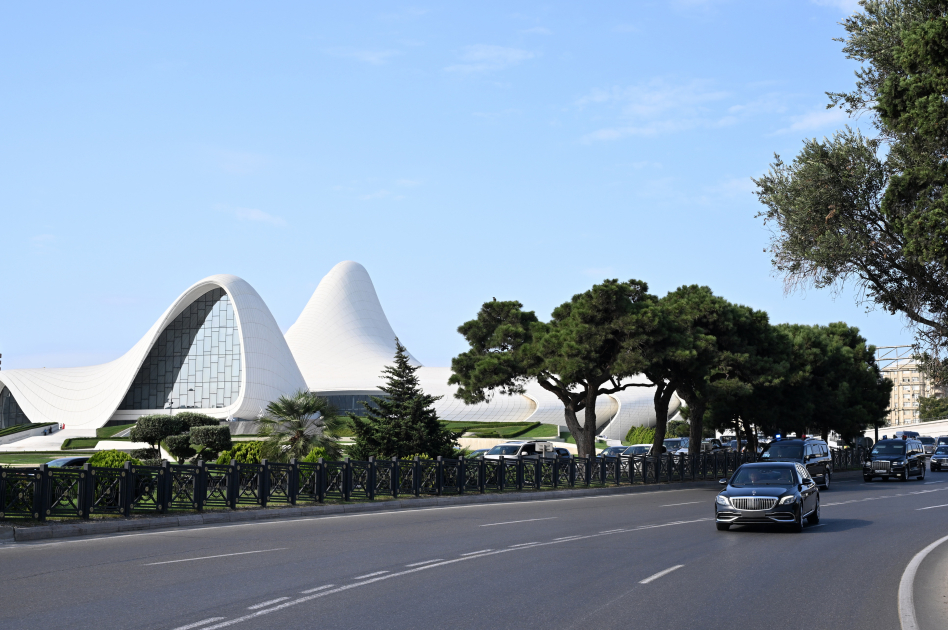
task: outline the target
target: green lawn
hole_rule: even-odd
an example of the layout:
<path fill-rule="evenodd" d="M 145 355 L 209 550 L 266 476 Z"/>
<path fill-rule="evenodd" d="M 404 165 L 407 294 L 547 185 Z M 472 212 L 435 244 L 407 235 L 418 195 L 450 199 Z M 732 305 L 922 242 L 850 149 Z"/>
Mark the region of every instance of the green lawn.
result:
<path fill-rule="evenodd" d="M 104 439 L 105 438 L 113 438 L 114 435 L 118 433 L 134 426 L 134 422 L 130 424 L 118 425 L 105 427 L 96 429 L 96 437 Z"/>
<path fill-rule="evenodd" d="M 54 459 L 62 457 L 84 455 L 88 453 L 72 451 L 52 451 L 48 452 L 0 452 L 0 466 L 12 465 L 19 466 L 34 466 L 46 463 Z"/>
<path fill-rule="evenodd" d="M 79 438 L 71 438 L 67 439 L 62 443 L 61 448 L 64 451 L 82 449 L 92 449 L 97 445 L 100 440 L 99 438 L 88 438 L 83 437 Z"/>
<path fill-rule="evenodd" d="M 547 425 L 534 422 L 459 422 L 444 422 L 445 426 L 451 430 L 461 433 L 469 432 L 474 433 L 474 437 L 511 439 L 516 438 L 528 438 L 551 437 L 557 436 L 557 427 L 553 425 Z"/>

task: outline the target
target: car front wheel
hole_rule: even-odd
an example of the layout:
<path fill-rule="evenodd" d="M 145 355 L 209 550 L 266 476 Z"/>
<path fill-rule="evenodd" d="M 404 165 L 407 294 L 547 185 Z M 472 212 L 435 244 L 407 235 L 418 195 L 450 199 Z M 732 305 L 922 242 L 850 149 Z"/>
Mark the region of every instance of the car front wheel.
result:
<path fill-rule="evenodd" d="M 926 468 L 924 464 L 922 464 L 921 469 L 921 473 L 917 478 L 920 480 L 924 481 L 926 474 Z"/>
<path fill-rule="evenodd" d="M 828 470 L 824 472 L 824 483 L 819 487 L 823 490 L 828 490 L 830 486 L 831 482 L 831 474 Z"/>
<path fill-rule="evenodd" d="M 873 480 L 873 477 L 865 475 L 863 477 L 865 482 L 869 483 L 870 482 Z"/>

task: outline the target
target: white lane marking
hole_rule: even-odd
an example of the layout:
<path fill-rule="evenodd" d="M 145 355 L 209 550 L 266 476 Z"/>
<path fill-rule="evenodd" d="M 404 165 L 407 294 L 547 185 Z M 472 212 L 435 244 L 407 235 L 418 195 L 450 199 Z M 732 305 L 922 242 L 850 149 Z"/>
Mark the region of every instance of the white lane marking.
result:
<path fill-rule="evenodd" d="M 640 581 L 639 584 L 647 584 L 668 574 L 674 571 L 683 567 L 685 565 L 675 565 L 675 566 L 668 568 Z"/>
<path fill-rule="evenodd" d="M 538 542 L 530 542 L 526 543 L 522 543 L 508 546 L 510 547 L 508 548 L 514 548 L 519 547 L 536 545 L 541 544 Z"/>
<path fill-rule="evenodd" d="M 482 550 L 478 551 L 459 554 L 461 557 L 474 555 L 494 551 L 491 549 L 484 549 L 486 550 Z"/>
<path fill-rule="evenodd" d="M 425 564 L 429 564 L 429 563 L 442 561 L 444 559 L 431 559 L 433 560 L 428 560 L 405 565 L 407 567 L 411 567 L 420 566 Z"/>
<path fill-rule="evenodd" d="M 941 488 L 889 495 L 883 495 L 832 503 L 823 503 L 821 507 L 837 506 L 862 502 L 879 500 L 893 498 L 897 498 L 907 496 L 934 492 L 943 491 L 948 491 L 948 487 Z"/>
<path fill-rule="evenodd" d="M 224 617 L 213 617 L 197 622 L 183 626 L 178 627 L 172 630 L 189 630 L 214 622 L 219 621 L 224 619 Z"/>
<path fill-rule="evenodd" d="M 620 528 L 618 529 L 608 530 L 600 532 L 600 533 L 604 534 L 621 532 L 626 530 L 624 528 Z"/>
<path fill-rule="evenodd" d="M 948 540 L 948 535 L 937 540 L 923 549 L 914 556 L 907 566 L 901 578 L 898 593 L 898 603 L 900 622 L 902 630 L 918 630 L 914 600 L 914 581 L 918 568 L 927 555 L 940 545 Z"/>
<path fill-rule="evenodd" d="M 277 548 L 275 549 L 262 550 L 254 551 L 240 552 L 202 557 L 149 563 L 142 565 L 145 566 L 151 566 L 167 564 L 210 559 L 225 557 L 244 555 L 268 552 L 283 550 L 288 548 Z"/>
<path fill-rule="evenodd" d="M 567 536 L 554 539 L 552 539 L 556 541 L 567 540 L 580 537 L 582 535 L 570 535 L 572 536 Z M 612 533 L 610 532 L 600 532 L 603 533 Z"/>
<path fill-rule="evenodd" d="M 279 604 L 271 608 L 263 609 L 250 614 L 207 627 L 202 630 L 217 630 L 270 613 L 275 612 L 321 597 L 384 580 L 433 568 L 479 558 L 484 555 L 476 555 L 466 554 L 467 557 L 461 557 L 393 573 L 323 591 L 318 593 Z M 606 534 L 590 534 L 567 540 L 553 541 L 527 547 L 509 548 L 493 551 L 489 550 L 472 553 L 488 555 L 496 555 L 530 548 L 599 537 Z M 710 521 L 714 518 L 702 518 L 685 521 L 677 521 L 653 525 L 640 526 L 628 529 L 622 532 L 631 532 L 683 524 L 689 524 Z"/>
<path fill-rule="evenodd" d="M 300 592 L 303 594 L 307 594 L 327 589 L 332 587 L 336 585 L 333 584 L 328 584 L 330 585 L 326 585 L 306 590 Z"/>
<path fill-rule="evenodd" d="M 289 597 L 282 597 L 264 602 L 248 607 L 248 610 L 255 610 L 266 607 L 279 602 L 284 601 L 289 599 Z"/>
<path fill-rule="evenodd" d="M 932 509 L 946 507 L 948 507 L 948 504 L 942 504 L 940 505 L 930 506 L 921 508 L 917 508 L 916 511 Z"/>
<path fill-rule="evenodd" d="M 513 521 L 485 524 L 480 525 L 480 527 L 501 525 L 521 523 L 528 522 L 548 520 L 553 520 L 559 517 L 546 517 L 544 518 L 538 518 L 528 519 Z"/>
<path fill-rule="evenodd" d="M 937 481 L 925 482 L 924 485 L 930 485 L 935 484 L 944 483 L 944 480 L 940 480 L 942 481 Z"/>
<path fill-rule="evenodd" d="M 389 573 L 389 571 L 377 571 L 379 572 L 375 572 L 368 574 L 364 575 L 353 578 L 351 579 L 359 580 L 377 576 Z"/>
<path fill-rule="evenodd" d="M 671 507 L 675 506 L 688 505 L 700 503 L 703 503 L 703 501 L 693 501 L 691 502 L 678 503 L 672 504 L 661 505 L 658 507 Z"/>

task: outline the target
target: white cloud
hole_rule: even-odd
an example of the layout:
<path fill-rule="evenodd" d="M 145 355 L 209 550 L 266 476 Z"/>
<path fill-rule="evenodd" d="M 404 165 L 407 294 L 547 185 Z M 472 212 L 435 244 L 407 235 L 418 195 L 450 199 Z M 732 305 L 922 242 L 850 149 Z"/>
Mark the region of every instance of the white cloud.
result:
<path fill-rule="evenodd" d="M 398 50 L 371 50 L 342 47 L 327 49 L 326 52 L 333 56 L 343 58 L 349 58 L 374 65 L 381 65 L 386 63 L 392 58 L 401 54 Z"/>
<path fill-rule="evenodd" d="M 838 126 L 848 119 L 847 114 L 839 109 L 820 109 L 802 115 L 790 117 L 791 124 L 787 127 L 780 129 L 774 133 L 779 134 L 795 132 L 805 132 L 818 130 L 833 126 Z"/>
<path fill-rule="evenodd" d="M 828 6 L 840 9 L 848 13 L 852 13 L 861 9 L 858 0 L 812 0 L 813 3 L 822 6 Z"/>
<path fill-rule="evenodd" d="M 57 240 L 55 235 L 51 234 L 39 234 L 30 238 L 30 241 L 33 247 L 37 249 L 45 249 L 52 245 Z"/>
<path fill-rule="evenodd" d="M 460 58 L 466 63 L 457 64 L 446 67 L 445 71 L 466 73 L 483 72 L 500 70 L 520 63 L 526 60 L 538 57 L 537 53 L 521 49 L 492 45 L 480 44 L 466 47 Z"/>
<path fill-rule="evenodd" d="M 232 207 L 220 204 L 214 207 L 220 211 L 230 214 L 240 221 L 245 221 L 265 223 L 281 227 L 286 226 L 287 222 L 282 218 L 267 213 L 259 209 Z"/>

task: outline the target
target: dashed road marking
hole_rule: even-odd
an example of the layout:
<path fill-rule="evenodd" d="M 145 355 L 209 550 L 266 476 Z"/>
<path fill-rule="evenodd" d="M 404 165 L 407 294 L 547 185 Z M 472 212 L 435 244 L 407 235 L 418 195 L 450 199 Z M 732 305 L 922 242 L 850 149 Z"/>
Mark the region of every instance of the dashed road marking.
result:
<path fill-rule="evenodd" d="M 300 592 L 303 594 L 307 594 L 324 590 L 336 586 L 332 584 L 328 584 L 330 585 L 326 585 L 306 590 Z"/>
<path fill-rule="evenodd" d="M 444 559 L 431 559 L 433 560 L 428 560 L 405 565 L 407 567 L 414 567 L 419 566 L 430 563 L 442 561 Z"/>
<path fill-rule="evenodd" d="M 289 597 L 282 597 L 264 602 L 248 607 L 249 610 L 256 610 L 262 608 L 290 599 Z"/>
<path fill-rule="evenodd" d="M 288 548 L 278 548 L 276 549 L 260 550 L 256 551 L 238 552 L 234 553 L 209 556 L 176 560 L 156 562 L 144 564 L 143 566 L 151 566 L 201 560 L 252 554 L 284 550 Z"/>
<path fill-rule="evenodd" d="M 553 520 L 559 517 L 546 517 L 544 518 L 537 518 L 520 520 L 504 522 L 485 524 L 480 525 L 480 527 L 490 526 L 494 526 L 512 524 L 530 522 L 536 521 Z"/>
<path fill-rule="evenodd" d="M 373 577 L 389 573 L 389 571 L 381 571 L 375 572 L 367 574 L 353 578 L 351 579 L 359 580 Z"/>
<path fill-rule="evenodd" d="M 676 506 L 689 505 L 701 503 L 704 503 L 704 501 L 693 501 L 691 502 L 678 503 L 662 505 L 658 506 L 660 507 L 672 507 Z"/>
<path fill-rule="evenodd" d="M 486 549 L 484 550 L 483 550 L 459 554 L 462 557 L 475 555 L 493 551 L 493 549 Z"/>
<path fill-rule="evenodd" d="M 210 623 L 223 620 L 225 617 L 213 617 L 204 620 L 183 626 L 178 627 L 172 630 L 191 630 Z"/>
<path fill-rule="evenodd" d="M 684 567 L 684 565 L 675 565 L 675 566 L 668 568 L 640 581 L 639 584 L 647 584 L 668 574 L 680 568 Z"/>

